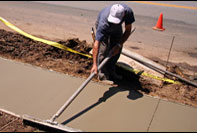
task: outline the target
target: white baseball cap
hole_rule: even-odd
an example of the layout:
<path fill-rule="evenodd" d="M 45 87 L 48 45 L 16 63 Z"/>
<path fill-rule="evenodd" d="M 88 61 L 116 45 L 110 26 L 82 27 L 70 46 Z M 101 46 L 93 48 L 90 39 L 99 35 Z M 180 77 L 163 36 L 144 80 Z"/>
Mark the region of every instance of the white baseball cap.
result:
<path fill-rule="evenodd" d="M 122 5 L 118 4 L 115 4 L 111 7 L 110 12 L 110 13 L 108 17 L 108 21 L 112 23 L 119 24 L 124 16 L 124 7 Z"/>

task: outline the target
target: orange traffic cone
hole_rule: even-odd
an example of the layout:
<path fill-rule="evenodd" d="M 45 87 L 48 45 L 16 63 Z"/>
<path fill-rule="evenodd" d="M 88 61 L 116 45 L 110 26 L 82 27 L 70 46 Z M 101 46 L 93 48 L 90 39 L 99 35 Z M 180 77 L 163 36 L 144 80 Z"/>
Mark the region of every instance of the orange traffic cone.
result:
<path fill-rule="evenodd" d="M 163 14 L 161 13 L 157 22 L 156 26 L 151 28 L 155 29 L 153 30 L 157 30 L 162 31 L 166 29 L 164 28 L 163 27 Z"/>

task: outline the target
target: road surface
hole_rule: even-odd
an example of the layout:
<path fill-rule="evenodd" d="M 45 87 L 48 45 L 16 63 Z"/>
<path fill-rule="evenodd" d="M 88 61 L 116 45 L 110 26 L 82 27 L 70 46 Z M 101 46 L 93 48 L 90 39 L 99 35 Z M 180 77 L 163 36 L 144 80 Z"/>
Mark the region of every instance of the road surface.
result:
<path fill-rule="evenodd" d="M 152 57 L 156 57 L 166 62 L 173 36 L 175 37 L 169 62 L 180 63 L 186 63 L 195 66 L 197 65 L 197 43 L 196 45 L 197 39 L 196 37 L 197 33 L 197 16 L 196 18 L 197 10 L 197 2 L 193 1 L 185 1 L 181 2 L 175 1 L 172 2 L 168 1 L 165 2 L 161 1 L 157 2 L 143 3 L 126 1 L 125 3 L 129 5 L 134 11 L 136 20 L 133 26 L 136 27 L 136 30 L 132 36 L 128 40 L 125 44 L 124 47 L 128 49 L 150 58 Z M 77 37 L 81 40 L 85 40 L 89 43 L 92 43 L 91 32 L 91 27 L 93 27 L 99 11 L 104 7 L 108 5 L 116 2 L 111 1 L 101 2 L 90 2 L 92 1 L 84 2 L 67 1 L 61 2 L 48 1 L 30 2 L 21 1 L 19 2 L 0 2 L 1 6 L 0 11 L 0 16 L 6 19 L 20 28 L 29 33 L 35 35 L 52 40 L 65 39 L 72 37 Z M 159 16 L 162 11 L 163 15 L 163 26 L 166 30 L 162 32 L 156 31 L 151 28 L 156 25 Z M 6 28 L 2 23 L 0 27 Z"/>

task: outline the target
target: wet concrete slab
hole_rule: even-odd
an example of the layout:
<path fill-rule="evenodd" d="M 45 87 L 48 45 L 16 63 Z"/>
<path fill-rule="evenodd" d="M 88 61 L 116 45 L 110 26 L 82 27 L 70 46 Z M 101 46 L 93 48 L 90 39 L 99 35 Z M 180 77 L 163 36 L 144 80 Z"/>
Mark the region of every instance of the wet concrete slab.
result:
<path fill-rule="evenodd" d="M 152 116 L 158 100 L 141 94 L 123 89 L 119 87 L 113 87 L 106 85 L 104 85 L 91 81 L 87 86 L 73 102 L 57 120 L 57 122 L 65 124 L 67 126 L 82 130 L 83 131 L 146 131 L 150 122 Z M 24 64 L 2 59 L 0 59 L 0 85 L 1 83 L 0 92 L 0 107 L 20 115 L 26 114 L 41 119 L 49 119 L 60 108 L 85 80 L 85 79 L 73 77 L 71 76 L 50 71 Z"/>
<path fill-rule="evenodd" d="M 89 93 L 89 94 L 93 94 L 95 90 L 88 90 L 88 88 L 87 87 L 87 92 L 83 91 L 85 92 L 77 99 L 76 100 L 65 113 L 65 119 L 64 123 L 68 125 L 70 127 L 74 127 L 78 129 L 82 129 L 84 131 L 114 131 L 112 132 L 119 131 L 146 131 L 150 121 L 156 105 L 157 100 L 147 97 L 140 98 L 135 100 L 130 99 L 128 95 L 129 92 L 121 90 L 122 89 L 114 88 L 113 87 L 106 90 L 105 90 L 104 94 L 100 95 L 100 94 L 96 96 L 94 93 L 94 96 L 98 97 L 95 99 L 92 98 L 88 101 L 84 101 L 84 97 Z M 132 95 L 138 95 L 136 94 L 129 94 Z M 76 105 L 81 105 L 81 107 L 80 107 Z"/>
<path fill-rule="evenodd" d="M 192 107 L 164 101 L 160 99 L 147 96 L 128 89 L 101 84 L 91 81 L 83 91 L 79 95 L 60 117 L 56 119 L 56 121 L 70 127 L 84 131 L 110 131 L 108 132 L 127 131 L 197 131 L 196 122 L 197 124 L 197 109 Z M 45 120 L 50 119 L 69 98 L 85 80 L 85 79 L 74 77 L 68 75 L 62 74 L 21 63 L 0 58 L 0 108 L 7 110 L 19 115 L 28 115 Z"/>
<path fill-rule="evenodd" d="M 196 132 L 197 130 L 197 108 L 192 107 L 183 105 L 181 104 L 177 104 L 165 101 L 161 101 L 156 112 L 152 123 L 150 127 L 150 132 L 172 132 Z"/>

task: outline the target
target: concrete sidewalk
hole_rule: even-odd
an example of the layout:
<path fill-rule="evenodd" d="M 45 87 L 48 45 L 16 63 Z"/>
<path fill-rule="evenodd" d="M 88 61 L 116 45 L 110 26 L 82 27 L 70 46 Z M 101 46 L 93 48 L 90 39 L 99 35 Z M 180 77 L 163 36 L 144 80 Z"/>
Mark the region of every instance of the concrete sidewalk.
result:
<path fill-rule="evenodd" d="M 133 132 L 171 131 L 197 131 L 197 109 L 189 106 L 170 102 L 136 93 L 134 92 L 125 90 L 119 87 L 112 87 L 107 85 L 103 85 L 92 81 L 87 86 L 73 102 L 57 120 L 59 123 L 63 123 L 67 126 L 89 132 L 91 131 L 95 132 L 104 131 L 116 132 L 120 131 L 124 132 L 128 131 Z M 85 80 L 85 79 L 78 78 L 46 70 L 28 65 L 7 60 L 0 58 L 0 108 L 13 112 L 20 115 L 27 114 L 42 119 L 49 119 L 68 99 Z"/>

